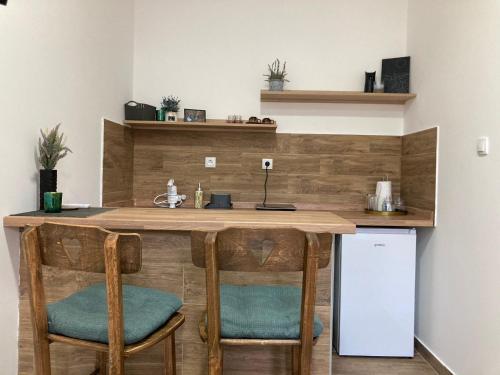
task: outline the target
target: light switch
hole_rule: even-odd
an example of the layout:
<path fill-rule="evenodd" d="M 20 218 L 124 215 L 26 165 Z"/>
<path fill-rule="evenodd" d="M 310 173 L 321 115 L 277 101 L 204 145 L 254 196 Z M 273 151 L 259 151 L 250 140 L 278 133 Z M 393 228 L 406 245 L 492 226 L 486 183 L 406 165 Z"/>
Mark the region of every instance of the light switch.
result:
<path fill-rule="evenodd" d="M 483 156 L 485 156 L 489 154 L 489 138 L 487 137 L 479 137 L 477 141 L 477 151 L 478 155 Z"/>

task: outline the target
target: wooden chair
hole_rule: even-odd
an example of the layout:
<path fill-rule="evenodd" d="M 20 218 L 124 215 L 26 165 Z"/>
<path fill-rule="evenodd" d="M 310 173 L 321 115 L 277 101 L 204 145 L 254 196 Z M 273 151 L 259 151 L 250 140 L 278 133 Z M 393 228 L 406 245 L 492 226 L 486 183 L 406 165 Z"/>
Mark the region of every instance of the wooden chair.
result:
<path fill-rule="evenodd" d="M 223 365 L 223 345 L 284 345 L 292 347 L 292 364 L 293 374 L 307 375 L 311 373 L 312 348 L 315 341 L 314 332 L 316 325 L 314 310 L 315 306 L 317 269 L 328 267 L 331 253 L 332 235 L 327 233 L 318 234 L 308 233 L 293 229 L 277 229 L 259 230 L 231 228 L 218 232 L 192 232 L 192 261 L 197 267 L 206 268 L 207 312 L 202 318 L 199 325 L 201 339 L 208 343 L 208 363 L 210 375 L 222 375 Z M 221 289 L 219 283 L 219 270 L 251 272 L 282 272 L 303 271 L 302 293 L 298 295 L 296 309 L 301 304 L 297 325 L 297 337 L 290 338 L 224 337 L 221 322 Z M 275 304 L 271 302 L 269 307 Z"/>
<path fill-rule="evenodd" d="M 51 375 L 49 345 L 54 342 L 62 343 L 97 351 L 96 370 L 91 374 L 107 374 L 114 375 L 124 374 L 124 359 L 129 356 L 163 341 L 165 346 L 165 374 L 172 375 L 176 374 L 175 339 L 175 331 L 184 323 L 185 317 L 174 309 L 166 322 L 162 321 L 159 328 L 152 329 L 150 334 L 139 341 L 125 345 L 127 335 L 123 330 L 130 308 L 124 318 L 124 305 L 123 297 L 129 290 L 139 295 L 152 293 L 162 301 L 177 298 L 173 295 L 152 289 L 122 285 L 121 274 L 139 273 L 142 263 L 142 242 L 139 234 L 123 234 L 113 233 L 97 227 L 62 225 L 47 223 L 37 227 L 27 227 L 22 234 L 22 248 L 27 263 L 29 292 L 34 346 L 34 363 L 35 373 L 39 375 Z M 92 341 L 51 332 L 50 327 L 50 306 L 62 303 L 70 306 L 72 296 L 81 295 L 91 288 L 101 292 L 100 309 L 104 311 L 104 317 L 101 321 L 101 330 L 105 338 L 101 341 Z M 105 284 L 95 285 L 54 304 L 46 305 L 43 282 L 42 265 L 57 267 L 63 269 L 99 273 L 105 273 Z M 158 321 L 168 309 L 158 306 Z M 68 316 L 69 324 L 78 323 L 79 316 Z M 130 301 L 124 304 L 129 308 Z"/>

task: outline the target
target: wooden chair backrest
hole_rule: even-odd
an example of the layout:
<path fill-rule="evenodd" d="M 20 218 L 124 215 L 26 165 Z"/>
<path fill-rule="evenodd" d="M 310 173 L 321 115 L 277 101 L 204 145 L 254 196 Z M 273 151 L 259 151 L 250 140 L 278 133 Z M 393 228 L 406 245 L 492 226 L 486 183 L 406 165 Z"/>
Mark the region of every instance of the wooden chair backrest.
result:
<path fill-rule="evenodd" d="M 27 227 L 22 234 L 22 247 L 28 272 L 28 281 L 35 352 L 35 367 L 40 374 L 50 374 L 50 355 L 48 333 L 48 322 L 45 295 L 43 284 L 42 265 L 52 266 L 70 270 L 100 273 L 105 273 L 108 314 L 109 368 L 111 374 L 123 374 L 124 330 L 122 284 L 121 273 L 138 273 L 141 268 L 141 237 L 137 234 L 121 234 L 110 232 L 98 227 L 65 225 L 46 223 L 36 227 Z"/>
<path fill-rule="evenodd" d="M 104 245 L 111 232 L 98 227 L 86 226 L 65 225 L 50 223 L 46 223 L 36 227 L 38 235 L 41 263 L 45 265 L 70 270 L 100 273 L 105 273 L 105 264 Z M 119 234 L 117 245 L 121 266 L 121 273 L 126 274 L 140 272 L 142 264 L 142 244 L 141 237 L 137 234 Z"/>
<path fill-rule="evenodd" d="M 252 229 L 230 228 L 217 233 L 217 243 L 218 269 L 226 271 L 261 272 L 283 272 L 302 271 L 304 267 L 304 254 L 306 247 L 306 232 L 294 229 Z M 194 265 L 201 268 L 206 268 L 205 241 L 209 232 L 193 231 L 191 235 L 191 246 L 192 260 Z M 330 261 L 332 241 L 332 234 L 328 233 L 317 234 L 319 242 L 318 257 L 318 268 L 326 268 Z"/>

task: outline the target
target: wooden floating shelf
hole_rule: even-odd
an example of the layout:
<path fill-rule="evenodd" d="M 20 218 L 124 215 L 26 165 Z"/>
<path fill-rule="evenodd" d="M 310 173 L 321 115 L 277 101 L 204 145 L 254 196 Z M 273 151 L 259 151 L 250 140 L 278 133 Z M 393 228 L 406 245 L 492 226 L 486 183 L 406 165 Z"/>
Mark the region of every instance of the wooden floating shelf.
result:
<path fill-rule="evenodd" d="M 261 90 L 261 102 L 278 102 L 301 103 L 347 103 L 370 104 L 384 104 L 403 105 L 408 101 L 413 99 L 418 95 L 414 94 L 380 93 L 368 93 L 352 91 L 318 91 L 296 90 L 273 91 Z"/>
<path fill-rule="evenodd" d="M 227 131 L 250 132 L 276 132 L 277 124 L 257 124 L 235 123 L 229 123 L 225 120 L 212 119 L 205 122 L 187 122 L 180 120 L 176 122 L 154 121 L 136 121 L 126 120 L 124 123 L 134 129 L 172 130 L 179 131 Z"/>

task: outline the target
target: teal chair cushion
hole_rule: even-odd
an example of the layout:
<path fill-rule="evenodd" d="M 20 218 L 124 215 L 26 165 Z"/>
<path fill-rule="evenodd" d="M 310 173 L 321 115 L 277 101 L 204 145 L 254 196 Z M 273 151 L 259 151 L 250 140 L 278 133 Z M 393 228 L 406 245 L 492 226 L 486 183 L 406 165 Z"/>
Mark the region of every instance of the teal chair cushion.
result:
<path fill-rule="evenodd" d="M 106 287 L 104 283 L 99 283 L 81 290 L 62 300 L 47 306 L 49 333 L 85 340 L 103 343 L 108 343 L 108 317 Z M 169 319 L 182 305 L 181 300 L 175 295 L 157 290 L 129 285 L 122 285 L 124 320 L 124 341 L 126 345 L 132 344 L 141 341 L 166 323 Z"/>
<path fill-rule="evenodd" d="M 301 288 L 289 286 L 260 286 L 256 285 L 250 286 L 221 285 L 221 337 L 226 338 L 269 339 L 298 339 L 300 335 L 301 305 Z M 323 330 L 323 324 L 316 314 L 314 320 L 314 337 L 319 337 Z"/>

